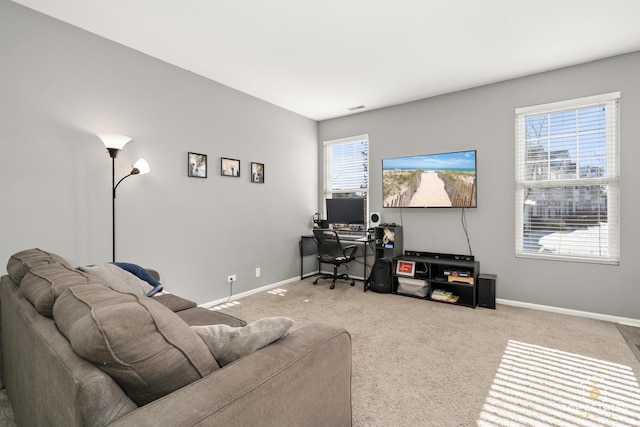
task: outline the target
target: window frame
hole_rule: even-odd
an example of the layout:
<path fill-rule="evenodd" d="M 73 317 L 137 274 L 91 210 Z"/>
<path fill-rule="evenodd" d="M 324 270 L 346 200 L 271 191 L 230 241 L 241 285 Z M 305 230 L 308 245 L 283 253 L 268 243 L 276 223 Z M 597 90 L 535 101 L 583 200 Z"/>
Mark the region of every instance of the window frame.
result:
<path fill-rule="evenodd" d="M 516 257 L 526 258 L 620 265 L 620 172 L 619 151 L 620 91 L 604 94 L 516 109 L 515 114 L 515 212 L 516 216 L 515 227 L 515 245 Z M 525 233 L 527 204 L 535 204 L 535 201 L 525 200 L 525 195 L 531 188 L 554 188 L 558 191 L 569 193 L 568 189 L 573 188 L 575 195 L 581 187 L 606 186 L 607 220 L 606 244 L 601 243 L 596 247 L 608 249 L 601 255 L 589 255 L 561 252 L 563 253 L 535 252 L 525 247 Z M 606 169 L 603 176 L 580 176 L 579 161 L 582 158 L 578 152 L 582 145 L 576 141 L 576 176 L 570 179 L 564 178 L 553 178 L 550 172 L 546 179 L 527 179 L 527 167 L 536 162 L 527 161 L 527 146 L 531 139 L 528 135 L 527 118 L 533 116 L 549 115 L 571 111 L 577 112 L 595 107 L 605 107 L 605 141 Z M 560 198 L 551 199 L 558 203 L 567 201 L 572 206 L 580 201 L 572 197 L 568 199 Z M 575 136 L 578 142 L 582 131 L 576 124 Z M 550 141 L 553 137 L 550 132 L 547 137 Z M 570 243 L 580 243 L 578 239 Z M 532 227 L 531 221 L 527 224 Z"/>
<path fill-rule="evenodd" d="M 322 198 L 321 203 L 322 207 L 323 217 L 326 218 L 326 206 L 325 199 L 332 198 L 336 194 L 363 193 L 365 198 L 364 226 L 368 228 L 369 224 L 369 190 L 370 186 L 369 149 L 369 138 L 368 134 L 363 134 L 350 137 L 328 140 L 323 142 L 323 180 Z M 364 167 L 366 174 L 366 187 L 348 188 L 337 190 L 333 190 L 333 178 L 331 174 L 331 165 L 329 157 L 330 148 L 339 145 L 360 143 L 365 141 L 367 145 L 366 163 Z"/>

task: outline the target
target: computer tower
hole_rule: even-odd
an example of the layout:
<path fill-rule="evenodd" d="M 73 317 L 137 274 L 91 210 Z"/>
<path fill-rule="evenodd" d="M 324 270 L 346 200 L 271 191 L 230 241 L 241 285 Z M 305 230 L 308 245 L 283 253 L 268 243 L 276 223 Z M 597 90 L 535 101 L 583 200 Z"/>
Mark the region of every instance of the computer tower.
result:
<path fill-rule="evenodd" d="M 495 309 L 496 289 L 496 284 L 497 276 L 493 274 L 480 274 L 478 277 L 477 289 L 478 291 L 478 306 L 493 309 Z"/>

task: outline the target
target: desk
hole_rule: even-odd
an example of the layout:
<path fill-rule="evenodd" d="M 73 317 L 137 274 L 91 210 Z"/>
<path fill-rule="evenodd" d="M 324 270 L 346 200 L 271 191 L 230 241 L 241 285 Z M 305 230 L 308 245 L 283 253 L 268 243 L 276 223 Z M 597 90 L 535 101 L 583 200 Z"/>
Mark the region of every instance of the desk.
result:
<path fill-rule="evenodd" d="M 303 263 L 305 255 L 306 256 L 317 254 L 317 246 L 313 235 L 302 235 L 299 242 L 300 256 L 300 278 L 301 280 L 305 278 L 320 274 L 320 268 L 321 268 L 319 260 L 317 261 L 318 269 L 318 273 L 304 275 L 304 267 Z M 368 236 L 364 237 L 353 237 L 349 236 L 343 237 L 341 235 L 340 239 L 341 243 L 362 245 L 363 247 L 362 255 L 363 261 L 363 276 L 362 280 L 366 282 L 368 278 L 368 265 L 367 261 L 368 253 L 368 247 L 374 240 L 373 238 Z M 355 258 L 360 258 L 357 254 Z"/>
<path fill-rule="evenodd" d="M 319 274 L 320 268 L 320 263 L 316 255 L 316 260 L 318 268 L 318 273 L 313 273 L 306 276 L 304 274 L 304 257 L 317 254 L 317 245 L 315 239 L 313 235 L 302 235 L 299 242 L 300 258 L 300 278 L 301 280 L 307 277 L 310 277 Z"/>

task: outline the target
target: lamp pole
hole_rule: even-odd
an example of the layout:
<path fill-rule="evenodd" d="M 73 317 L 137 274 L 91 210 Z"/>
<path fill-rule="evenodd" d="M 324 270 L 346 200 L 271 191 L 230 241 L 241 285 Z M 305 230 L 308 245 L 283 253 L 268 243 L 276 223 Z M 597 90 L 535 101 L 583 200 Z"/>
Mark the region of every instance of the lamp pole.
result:
<path fill-rule="evenodd" d="M 112 262 L 115 262 L 115 189 L 116 185 L 115 184 L 115 159 L 119 153 L 120 149 L 116 148 L 107 148 L 107 149 L 112 160 L 112 187 L 111 185 L 112 191 Z"/>
<path fill-rule="evenodd" d="M 115 188 L 115 155 L 112 158 L 112 262 L 116 263 L 115 262 L 115 199 L 116 195 Z"/>

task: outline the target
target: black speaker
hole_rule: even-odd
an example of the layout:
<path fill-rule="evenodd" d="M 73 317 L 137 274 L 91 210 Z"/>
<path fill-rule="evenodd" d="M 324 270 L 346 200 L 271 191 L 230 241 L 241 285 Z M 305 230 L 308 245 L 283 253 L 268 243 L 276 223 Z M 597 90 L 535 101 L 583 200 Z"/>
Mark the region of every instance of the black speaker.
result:
<path fill-rule="evenodd" d="M 493 274 L 480 274 L 478 277 L 478 282 L 477 286 L 478 294 L 478 306 L 487 308 L 495 309 L 496 289 L 496 284 L 497 276 Z"/>

